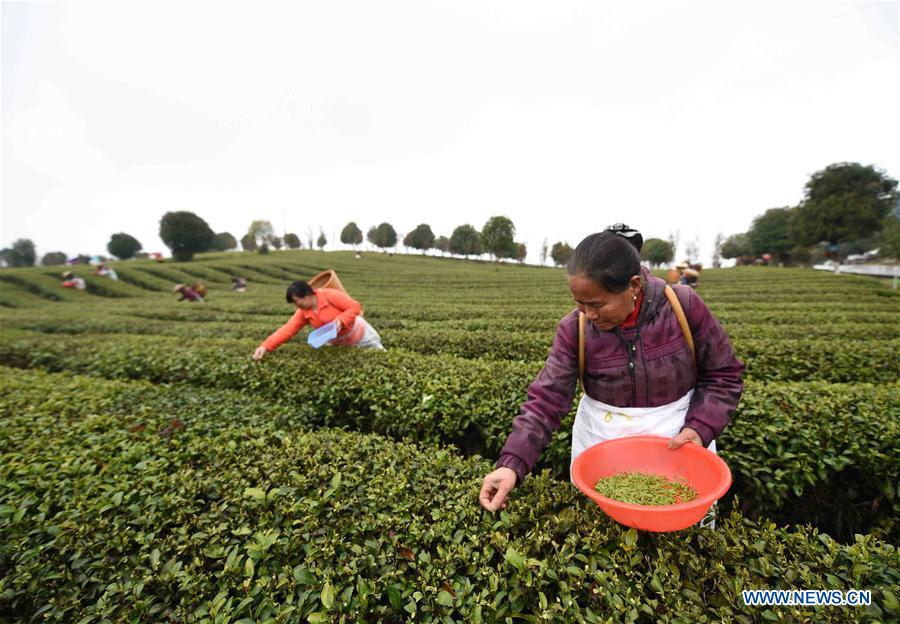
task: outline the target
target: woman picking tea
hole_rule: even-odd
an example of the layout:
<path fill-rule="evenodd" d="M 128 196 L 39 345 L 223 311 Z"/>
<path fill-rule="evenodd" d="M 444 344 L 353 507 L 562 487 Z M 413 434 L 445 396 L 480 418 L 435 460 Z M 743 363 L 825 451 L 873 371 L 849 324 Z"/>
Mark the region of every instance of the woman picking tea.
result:
<path fill-rule="evenodd" d="M 307 282 L 302 280 L 291 283 L 286 290 L 286 302 L 296 308 L 293 316 L 281 327 L 269 336 L 253 353 L 253 359 L 258 361 L 293 337 L 307 324 L 315 328 L 319 328 L 328 323 L 334 323 L 337 331 L 337 337 L 328 344 L 350 346 L 383 350 L 381 339 L 376 330 L 361 317 L 362 309 L 360 303 L 341 290 L 334 288 L 314 288 Z"/>
<path fill-rule="evenodd" d="M 577 308 L 561 320 L 546 364 L 531 385 L 496 464 L 496 469 L 484 478 L 479 503 L 492 513 L 507 506 L 509 492 L 529 473 L 572 404 L 580 375 L 584 390 L 572 430 L 572 460 L 589 447 L 609 439 L 646 434 L 670 437 L 669 448 L 675 449 L 690 441 L 715 450 L 714 440 L 721 434 L 738 404 L 742 391 L 743 365 L 735 355 L 726 332 L 697 293 L 688 286 L 674 285 L 667 297 L 666 284 L 640 265 L 641 234 L 621 223 L 587 237 L 578 245 L 567 267 L 568 284 Z"/>

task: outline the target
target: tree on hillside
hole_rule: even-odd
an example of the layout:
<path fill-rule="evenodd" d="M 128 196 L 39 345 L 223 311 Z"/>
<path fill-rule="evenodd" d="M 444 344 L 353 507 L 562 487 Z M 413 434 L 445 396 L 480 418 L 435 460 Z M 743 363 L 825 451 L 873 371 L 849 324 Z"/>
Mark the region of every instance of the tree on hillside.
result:
<path fill-rule="evenodd" d="M 481 233 L 482 241 L 484 249 L 492 254 L 495 259 L 506 258 L 514 258 L 516 255 L 516 248 L 514 240 L 515 232 L 515 227 L 513 223 L 509 218 L 502 216 L 494 216 L 489 219 L 485 225 Z"/>
<path fill-rule="evenodd" d="M 670 232 L 668 237 L 668 241 L 672 248 L 673 254 L 673 258 L 677 256 L 680 238 L 680 230 L 676 230 L 675 232 Z"/>
<path fill-rule="evenodd" d="M 835 245 L 844 241 L 869 238 L 882 228 L 884 219 L 890 212 L 897 200 L 897 181 L 871 165 L 865 166 L 858 163 L 835 163 L 812 175 L 806 185 L 804 199 L 792 213 L 792 234 L 799 245 L 812 245 L 824 241 Z"/>
<path fill-rule="evenodd" d="M 805 247 L 797 246 L 790 250 L 789 255 L 792 264 L 799 265 L 807 265 L 811 264 L 813 254 L 810 247 Z"/>
<path fill-rule="evenodd" d="M 44 255 L 41 261 L 41 265 L 46 266 L 55 266 L 65 264 L 67 258 L 66 254 L 62 252 L 57 251 L 55 252 L 50 252 Z"/>
<path fill-rule="evenodd" d="M 886 216 L 883 222 L 881 231 L 878 237 L 879 250 L 882 258 L 900 259 L 900 215 L 893 212 Z"/>
<path fill-rule="evenodd" d="M 317 246 L 318 246 L 320 250 L 325 250 L 324 249 L 327 244 L 327 239 L 323 231 L 320 228 L 320 234 L 317 240 Z"/>
<path fill-rule="evenodd" d="M 240 242 L 243 250 L 246 251 L 251 252 L 256 250 L 258 246 L 255 239 L 252 235 L 248 233 L 242 238 Z"/>
<path fill-rule="evenodd" d="M 289 233 L 284 235 L 284 243 L 291 249 L 297 249 L 301 247 L 301 242 L 299 237 L 294 233 Z"/>
<path fill-rule="evenodd" d="M 713 253 L 712 260 L 712 264 L 713 268 L 721 268 L 722 248 L 725 239 L 724 236 L 720 231 L 715 235 Z"/>
<path fill-rule="evenodd" d="M 516 243 L 516 259 L 519 264 L 523 264 L 527 256 L 527 247 L 525 243 Z"/>
<path fill-rule="evenodd" d="M 133 258 L 135 254 L 142 249 L 141 243 L 134 237 L 126 233 L 117 233 L 112 235 L 110 240 L 107 245 L 107 249 L 110 254 L 122 260 Z"/>
<path fill-rule="evenodd" d="M 574 252 L 573 248 L 566 243 L 562 242 L 555 242 L 551 249 L 550 255 L 556 266 L 565 266 L 571 259 Z"/>
<path fill-rule="evenodd" d="M 4 248 L 0 250 L 0 267 L 9 268 L 15 268 L 21 266 L 19 257 L 12 248 Z"/>
<path fill-rule="evenodd" d="M 790 252 L 796 245 L 791 233 L 790 226 L 792 217 L 790 208 L 784 208 L 772 208 L 754 219 L 747 235 L 750 254 L 757 257 L 766 254 L 770 254 L 782 262 L 789 261 Z"/>
<path fill-rule="evenodd" d="M 545 237 L 542 242 L 541 250 L 540 255 L 540 262 L 541 266 L 545 266 L 549 252 L 548 241 Z"/>
<path fill-rule="evenodd" d="M 739 265 L 752 258 L 747 233 L 741 233 L 732 235 L 725 239 L 721 246 L 721 254 L 723 258 L 730 259 L 737 259 Z"/>
<path fill-rule="evenodd" d="M 435 242 L 435 237 L 429 225 L 425 224 L 419 224 L 416 228 L 407 234 L 404 238 L 403 243 L 405 246 L 414 248 L 423 252 L 433 247 Z"/>
<path fill-rule="evenodd" d="M 451 253 L 458 255 L 464 255 L 467 259 L 469 255 L 481 255 L 483 252 L 482 239 L 480 234 L 472 225 L 466 224 L 454 229 L 449 240 L 449 248 Z"/>
<path fill-rule="evenodd" d="M 168 212 L 161 218 L 159 235 L 161 239 L 170 249 L 174 258 L 179 261 L 190 261 L 194 254 L 209 251 L 212 247 L 216 235 L 204 219 L 189 211 L 177 211 L 175 212 Z"/>
<path fill-rule="evenodd" d="M 688 260 L 692 262 L 695 262 L 699 260 L 700 249 L 699 238 L 695 237 L 692 241 L 688 242 L 685 247 L 685 253 Z"/>
<path fill-rule="evenodd" d="M 413 234 L 412 229 L 403 236 L 403 245 L 406 249 L 407 252 L 409 252 L 409 248 L 412 247 L 412 240 Z"/>
<path fill-rule="evenodd" d="M 34 266 L 36 259 L 36 252 L 34 243 L 29 239 L 18 239 L 13 243 L 11 247 L 0 250 L 0 260 L 5 266 L 14 268 L 21 267 Z"/>
<path fill-rule="evenodd" d="M 448 237 L 442 235 L 442 236 L 437 237 L 434 247 L 442 252 L 442 256 L 449 252 L 450 248 L 450 241 Z"/>
<path fill-rule="evenodd" d="M 213 250 L 218 251 L 228 251 L 237 248 L 238 243 L 234 236 L 228 232 L 222 232 L 216 234 L 213 246 Z"/>
<path fill-rule="evenodd" d="M 264 244 L 270 245 L 275 236 L 274 226 L 268 220 L 253 220 L 248 230 L 248 235 L 252 236 L 259 247 Z"/>
<path fill-rule="evenodd" d="M 282 238 L 277 236 L 273 236 L 270 241 L 271 245 L 277 250 L 279 250 L 283 247 L 284 243 Z"/>
<path fill-rule="evenodd" d="M 370 229 L 367 238 L 372 244 L 382 249 L 394 247 L 397 243 L 397 233 L 391 224 L 384 222 L 377 226 Z"/>
<path fill-rule="evenodd" d="M 670 242 L 659 238 L 648 238 L 643 245 L 640 254 L 641 259 L 648 262 L 655 267 L 671 262 L 674 257 L 674 252 Z"/>
<path fill-rule="evenodd" d="M 363 242 L 363 236 L 361 231 L 355 222 L 349 222 L 342 230 L 340 236 L 340 241 L 344 244 L 353 246 L 354 250 L 357 248 L 355 247 Z"/>
<path fill-rule="evenodd" d="M 24 264 L 24 266 L 34 266 L 37 259 L 35 245 L 30 239 L 19 239 L 13 243 L 12 248 L 18 255 Z"/>

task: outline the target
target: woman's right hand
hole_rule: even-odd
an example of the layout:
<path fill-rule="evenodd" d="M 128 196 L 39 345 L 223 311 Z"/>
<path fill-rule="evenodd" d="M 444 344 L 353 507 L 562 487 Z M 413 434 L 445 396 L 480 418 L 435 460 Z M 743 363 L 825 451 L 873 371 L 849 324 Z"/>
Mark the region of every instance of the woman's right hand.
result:
<path fill-rule="evenodd" d="M 493 512 L 504 509 L 507 505 L 509 492 L 515 487 L 517 479 L 517 475 L 512 469 L 505 467 L 500 467 L 487 475 L 484 479 L 479 498 L 480 504 L 487 510 Z"/>
<path fill-rule="evenodd" d="M 263 346 L 259 346 L 253 353 L 253 357 L 254 361 L 260 361 L 269 351 Z"/>

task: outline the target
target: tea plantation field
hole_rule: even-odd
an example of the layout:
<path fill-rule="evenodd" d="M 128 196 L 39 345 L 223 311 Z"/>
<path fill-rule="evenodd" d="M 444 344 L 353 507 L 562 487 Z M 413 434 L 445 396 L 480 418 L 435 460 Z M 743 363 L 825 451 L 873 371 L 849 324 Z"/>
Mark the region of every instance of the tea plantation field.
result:
<path fill-rule="evenodd" d="M 724 325 L 746 367 L 744 397 L 731 425 L 717 443 L 735 478 L 715 530 L 691 529 L 672 534 L 639 533 L 612 522 L 567 481 L 572 410 L 540 461 L 539 472 L 514 492 L 508 510 L 492 516 L 477 501 L 482 478 L 491 469 L 529 384 L 541 367 L 559 320 L 574 307 L 561 270 L 413 256 L 285 251 L 264 255 L 236 253 L 200 255 L 192 263 L 117 262 L 118 283 L 79 271 L 89 284 L 86 291 L 63 290 L 55 266 L 1 271 L 0 283 L 0 621 L 71 622 L 796 622 L 887 622 L 900 620 L 900 357 L 900 295 L 872 279 L 793 269 L 755 268 L 703 271 L 700 293 Z M 293 313 L 283 298 L 287 283 L 333 267 L 382 337 L 386 352 L 309 348 L 301 335 L 257 364 L 250 359 L 254 347 Z M 869 606 L 744 606 L 740 592 L 747 589 L 872 590 Z M 174 283 L 197 280 L 211 289 L 204 304 L 177 303 L 170 292 Z M 248 293 L 231 292 L 230 276 L 246 278 Z"/>

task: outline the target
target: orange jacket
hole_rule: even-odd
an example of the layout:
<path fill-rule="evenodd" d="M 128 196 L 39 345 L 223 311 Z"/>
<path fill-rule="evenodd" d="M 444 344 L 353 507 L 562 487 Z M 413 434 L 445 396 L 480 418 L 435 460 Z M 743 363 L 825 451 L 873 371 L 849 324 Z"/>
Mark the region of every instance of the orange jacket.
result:
<path fill-rule="evenodd" d="M 361 305 L 342 290 L 327 288 L 313 290 L 317 300 L 317 306 L 311 310 L 298 309 L 286 323 L 267 338 L 262 344 L 268 351 L 273 351 L 298 333 L 307 323 L 318 328 L 337 319 L 341 322 L 342 327 L 337 338 L 331 342 L 335 344 L 354 344 L 360 340 L 364 333 L 364 323 L 356 323 L 356 317 L 362 313 Z"/>

